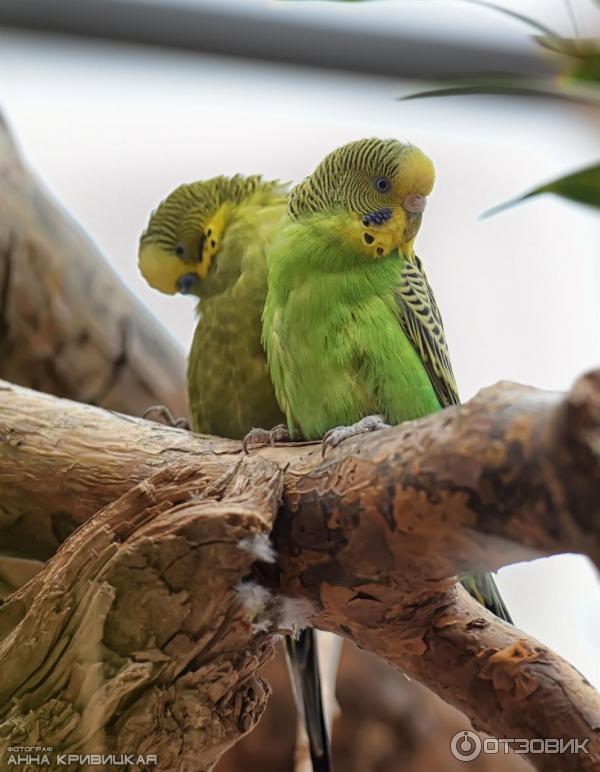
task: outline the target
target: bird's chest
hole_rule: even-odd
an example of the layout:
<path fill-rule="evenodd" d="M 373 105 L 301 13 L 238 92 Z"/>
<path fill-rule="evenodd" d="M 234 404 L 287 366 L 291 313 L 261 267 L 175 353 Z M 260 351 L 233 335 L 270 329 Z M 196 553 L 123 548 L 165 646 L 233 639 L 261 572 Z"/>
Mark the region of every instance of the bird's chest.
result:
<path fill-rule="evenodd" d="M 340 366 L 347 366 L 349 362 L 355 362 L 367 352 L 387 344 L 391 345 L 400 331 L 397 307 L 391 290 L 378 292 L 367 286 L 329 282 L 323 279 L 318 282 L 307 284 L 295 292 L 288 309 L 290 326 L 293 330 L 294 345 L 311 351 L 313 360 L 332 362 Z"/>

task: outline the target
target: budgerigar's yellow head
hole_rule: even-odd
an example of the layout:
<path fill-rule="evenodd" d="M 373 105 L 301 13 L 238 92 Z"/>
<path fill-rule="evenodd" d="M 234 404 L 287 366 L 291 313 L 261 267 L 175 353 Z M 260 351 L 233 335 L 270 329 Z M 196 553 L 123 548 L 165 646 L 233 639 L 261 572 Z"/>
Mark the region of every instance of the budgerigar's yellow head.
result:
<path fill-rule="evenodd" d="M 297 219 L 321 212 L 344 211 L 351 215 L 351 225 L 345 235 L 356 242 L 364 252 L 376 259 L 397 249 L 406 254 L 411 255 L 413 242 L 420 226 L 427 199 L 434 185 L 435 173 L 432 161 L 416 146 L 402 143 L 397 140 L 370 138 L 348 143 L 327 155 L 312 174 L 291 192 L 288 210 L 291 217 Z"/>
<path fill-rule="evenodd" d="M 164 200 L 152 214 L 147 227 L 140 239 L 139 252 L 139 267 L 142 274 L 151 286 L 167 294 L 197 294 L 200 283 L 207 275 L 211 268 L 218 244 L 206 223 L 218 207 L 218 202 L 211 200 L 210 188 L 216 187 L 214 179 L 206 183 L 202 182 L 180 185 Z"/>
<path fill-rule="evenodd" d="M 280 186 L 278 182 L 266 182 L 258 175 L 246 177 L 237 175 L 230 178 L 222 176 L 179 186 L 164 200 L 152 214 L 147 227 L 140 239 L 138 259 L 140 271 L 150 285 L 166 294 L 191 294 L 199 296 L 202 292 L 203 284 L 217 269 L 218 255 L 232 211 L 241 202 L 250 197 L 270 194 Z"/>

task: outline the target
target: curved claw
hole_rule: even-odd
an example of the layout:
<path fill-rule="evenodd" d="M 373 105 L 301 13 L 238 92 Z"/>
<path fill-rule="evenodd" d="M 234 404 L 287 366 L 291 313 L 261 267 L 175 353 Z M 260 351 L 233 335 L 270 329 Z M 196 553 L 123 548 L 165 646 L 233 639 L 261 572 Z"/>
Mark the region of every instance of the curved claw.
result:
<path fill-rule="evenodd" d="M 290 442 L 290 436 L 287 427 L 283 424 L 279 424 L 271 429 L 253 428 L 244 437 L 242 443 L 242 450 L 244 454 L 248 454 L 249 450 L 249 445 L 253 445 L 257 447 L 274 446 L 277 442 Z"/>
<path fill-rule="evenodd" d="M 345 435 L 344 430 L 350 427 L 341 426 L 329 429 L 323 437 L 321 449 L 322 458 L 323 456 L 324 458 L 327 448 L 336 448 L 344 438 L 351 435 Z"/>
<path fill-rule="evenodd" d="M 351 425 L 335 427 L 327 431 L 322 440 L 322 457 L 324 457 L 327 448 L 335 448 L 344 440 L 357 435 L 373 431 L 390 428 L 390 425 L 386 423 L 382 417 L 378 415 L 370 415 Z"/>
<path fill-rule="evenodd" d="M 189 431 L 190 427 L 188 420 L 182 417 L 175 419 L 169 409 L 163 405 L 156 405 L 148 408 L 143 414 L 142 419 L 151 420 L 171 427 L 183 429 Z M 156 415 L 156 418 L 151 418 L 152 414 Z"/>

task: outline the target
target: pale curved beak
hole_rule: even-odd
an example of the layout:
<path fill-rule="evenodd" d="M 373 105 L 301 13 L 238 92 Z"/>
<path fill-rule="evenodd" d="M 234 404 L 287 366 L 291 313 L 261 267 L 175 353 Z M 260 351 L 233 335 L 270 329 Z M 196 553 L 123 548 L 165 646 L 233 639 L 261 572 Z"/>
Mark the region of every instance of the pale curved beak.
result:
<path fill-rule="evenodd" d="M 406 197 L 402 205 L 405 210 L 410 213 L 423 213 L 426 207 L 427 201 L 427 197 L 422 195 L 413 193 Z"/>

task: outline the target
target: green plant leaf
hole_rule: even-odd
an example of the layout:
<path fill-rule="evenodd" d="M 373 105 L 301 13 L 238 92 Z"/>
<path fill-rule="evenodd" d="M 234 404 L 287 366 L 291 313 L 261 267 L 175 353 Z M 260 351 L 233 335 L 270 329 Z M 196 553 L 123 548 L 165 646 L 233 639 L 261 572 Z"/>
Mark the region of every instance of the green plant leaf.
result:
<path fill-rule="evenodd" d="M 454 77 L 449 85 L 440 85 L 439 87 L 418 92 L 399 98 L 400 101 L 437 97 L 473 95 L 488 95 L 499 96 L 551 98 L 598 107 L 600 106 L 600 90 L 594 83 L 590 84 L 572 74 L 558 78 L 535 78 L 517 77 L 513 75 L 492 74 L 476 77 Z"/>
<path fill-rule="evenodd" d="M 494 207 L 483 214 L 482 218 L 492 216 L 525 200 L 544 193 L 552 193 L 572 201 L 600 209 L 600 163 L 598 163 L 558 179 L 534 189 L 514 199 Z"/>
<path fill-rule="evenodd" d="M 569 56 L 580 56 L 579 47 L 579 40 L 572 38 L 566 38 L 562 37 L 558 38 L 553 36 L 541 35 L 537 35 L 533 38 L 541 47 L 558 54 Z"/>
<path fill-rule="evenodd" d="M 563 69 L 563 76 L 568 79 L 575 79 L 600 84 L 600 41 L 592 38 L 550 38 L 546 36 L 535 36 L 535 39 L 540 46 L 563 57 L 564 64 Z"/>

